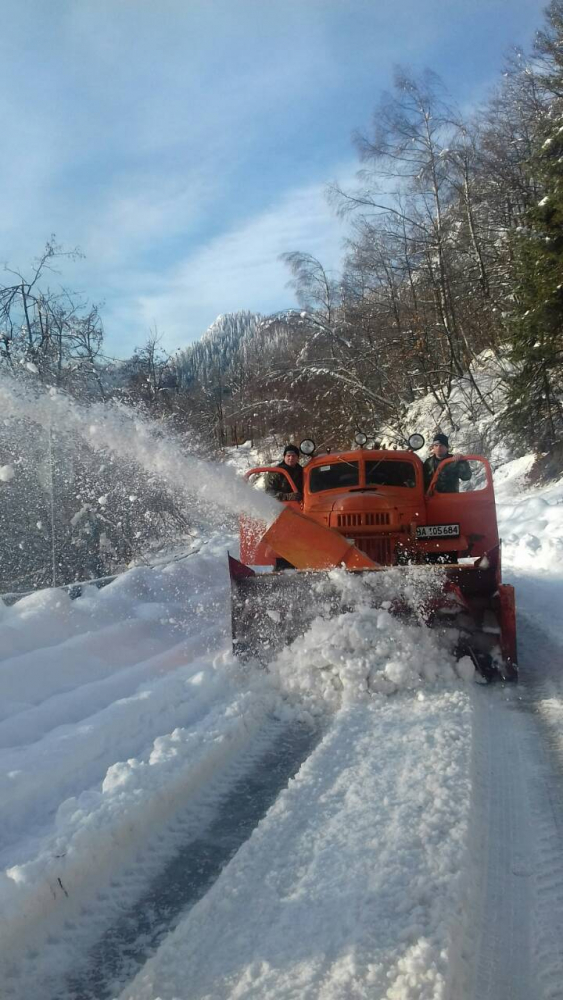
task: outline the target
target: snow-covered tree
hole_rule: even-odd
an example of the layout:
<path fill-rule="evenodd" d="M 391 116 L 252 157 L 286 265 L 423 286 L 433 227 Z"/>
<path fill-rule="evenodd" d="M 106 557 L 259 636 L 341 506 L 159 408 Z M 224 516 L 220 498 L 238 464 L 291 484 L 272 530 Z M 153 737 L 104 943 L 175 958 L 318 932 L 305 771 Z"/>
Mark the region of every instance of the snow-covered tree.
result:
<path fill-rule="evenodd" d="M 514 238 L 516 306 L 511 317 L 511 355 L 516 369 L 510 383 L 506 421 L 511 430 L 531 446 L 550 452 L 563 444 L 563 4 L 559 0 L 547 10 L 547 29 L 538 36 L 537 52 L 543 63 L 537 82 L 549 99 L 537 124 L 534 148 L 528 167 L 538 185 L 541 198 L 525 215 L 524 225 Z"/>

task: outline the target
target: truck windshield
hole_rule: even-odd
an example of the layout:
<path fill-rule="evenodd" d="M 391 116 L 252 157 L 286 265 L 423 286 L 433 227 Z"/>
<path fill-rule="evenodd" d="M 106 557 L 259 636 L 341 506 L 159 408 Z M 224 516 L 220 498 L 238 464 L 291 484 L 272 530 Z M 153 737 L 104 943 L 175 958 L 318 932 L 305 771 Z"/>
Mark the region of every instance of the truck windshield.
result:
<path fill-rule="evenodd" d="M 366 461 L 366 485 L 370 485 L 415 488 L 416 483 L 416 475 L 414 465 L 407 461 L 389 460 L 380 460 L 376 461 Z"/>
<path fill-rule="evenodd" d="M 316 466 L 311 470 L 309 481 L 309 489 L 311 493 L 338 488 L 347 488 L 359 485 L 359 467 L 358 462 L 335 462 Z"/>

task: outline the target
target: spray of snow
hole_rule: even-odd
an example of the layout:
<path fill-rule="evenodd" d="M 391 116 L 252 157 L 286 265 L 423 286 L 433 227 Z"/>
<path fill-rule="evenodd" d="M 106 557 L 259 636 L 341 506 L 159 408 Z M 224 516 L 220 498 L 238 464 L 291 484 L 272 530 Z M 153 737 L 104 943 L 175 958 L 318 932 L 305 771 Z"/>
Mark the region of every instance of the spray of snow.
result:
<path fill-rule="evenodd" d="M 228 467 L 207 462 L 189 453 L 181 443 L 173 438 L 167 426 L 165 433 L 157 423 L 141 417 L 121 405 L 95 403 L 86 408 L 53 389 L 46 393 L 31 394 L 6 381 L 0 384 L 0 408 L 5 417 L 18 419 L 40 426 L 51 426 L 54 432 L 74 433 L 95 451 L 110 453 L 129 462 L 134 461 L 142 470 L 183 492 L 189 502 L 196 498 L 207 511 L 210 527 L 219 520 L 213 511 L 222 510 L 234 515 L 242 511 L 271 523 L 280 510 L 277 502 L 262 492 L 254 490 Z"/>

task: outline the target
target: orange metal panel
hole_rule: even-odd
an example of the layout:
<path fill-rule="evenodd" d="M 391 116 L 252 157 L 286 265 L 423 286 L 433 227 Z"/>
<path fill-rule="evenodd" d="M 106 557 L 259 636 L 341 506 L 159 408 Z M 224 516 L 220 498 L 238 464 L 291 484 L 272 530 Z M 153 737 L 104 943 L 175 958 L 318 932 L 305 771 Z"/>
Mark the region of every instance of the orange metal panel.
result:
<path fill-rule="evenodd" d="M 240 531 L 240 557 L 242 562 L 249 565 L 258 565 L 265 566 L 275 564 L 276 554 L 262 539 L 267 526 L 266 522 L 242 513 L 239 519 Z M 249 480 L 252 476 L 263 473 L 275 473 L 284 475 L 289 484 L 292 491 L 297 492 L 297 488 L 293 480 L 286 470 L 281 469 L 277 466 L 264 466 L 250 469 L 245 475 L 245 479 Z M 283 501 L 284 504 L 290 504 L 297 509 L 301 509 L 300 501 Z"/>
<path fill-rule="evenodd" d="M 431 485 L 425 497 L 426 509 L 426 523 L 430 525 L 444 523 L 460 523 L 460 534 L 465 537 L 471 556 L 482 556 L 497 546 L 499 541 L 498 536 L 494 491 L 491 468 L 487 460 L 481 456 L 468 454 L 462 457 L 469 461 L 478 461 L 484 466 L 486 473 L 486 485 L 484 489 L 455 493 L 430 493 Z M 443 551 L 447 551 L 447 546 L 443 545 L 441 540 L 436 540 Z M 456 541 L 456 549 L 463 551 L 460 539 Z M 432 480 L 435 487 L 439 469 Z M 446 459 L 441 465 L 447 465 L 452 460 Z M 420 547 L 426 551 L 425 546 Z"/>
<path fill-rule="evenodd" d="M 343 564 L 349 568 L 377 568 L 377 564 L 353 545 L 341 534 L 314 521 L 289 507 L 285 507 L 281 514 L 265 533 L 262 540 L 283 558 L 299 569 L 329 569 Z"/>

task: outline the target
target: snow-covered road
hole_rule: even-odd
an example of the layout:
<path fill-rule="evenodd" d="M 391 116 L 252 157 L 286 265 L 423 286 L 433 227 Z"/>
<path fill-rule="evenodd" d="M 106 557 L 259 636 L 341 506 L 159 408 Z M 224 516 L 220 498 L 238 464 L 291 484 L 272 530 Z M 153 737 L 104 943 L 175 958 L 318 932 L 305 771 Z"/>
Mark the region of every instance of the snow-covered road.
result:
<path fill-rule="evenodd" d="M 225 539 L 214 539 L 197 555 L 156 568 L 138 568 L 72 602 L 63 591 L 43 591 L 0 610 L 0 780 L 3 821 L 0 832 L 0 978 L 6 1000 L 30 999 L 213 1000 L 223 998 L 362 998 L 394 1000 L 552 1000 L 563 995 L 563 662 L 562 578 L 558 574 L 563 528 L 562 489 L 518 497 L 515 469 L 500 490 L 507 577 L 518 589 L 521 684 L 487 689 L 457 677 L 451 659 L 430 633 L 400 625 L 384 611 L 364 611 L 333 623 L 324 650 L 313 628 L 268 673 L 237 664 L 229 650 Z M 367 693 L 364 674 L 367 668 L 394 681 Z"/>

